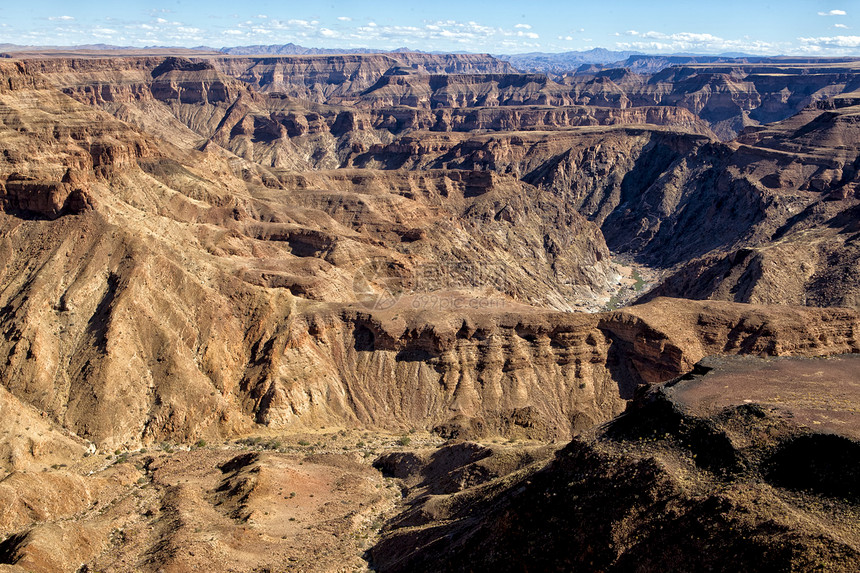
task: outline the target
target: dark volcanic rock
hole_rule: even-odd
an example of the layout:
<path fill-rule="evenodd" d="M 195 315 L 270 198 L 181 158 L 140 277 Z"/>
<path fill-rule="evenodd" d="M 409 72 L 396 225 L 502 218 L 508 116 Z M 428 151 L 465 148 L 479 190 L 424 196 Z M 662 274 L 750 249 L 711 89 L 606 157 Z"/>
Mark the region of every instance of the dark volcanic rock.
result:
<path fill-rule="evenodd" d="M 825 563 L 833 571 L 854 571 L 860 564 L 856 525 L 860 504 L 857 486 L 860 469 L 860 443 L 848 436 L 819 433 L 797 423 L 791 413 L 805 410 L 804 385 L 816 384 L 803 376 L 804 367 L 820 371 L 835 396 L 844 391 L 852 392 L 852 380 L 830 375 L 858 368 L 856 356 L 821 361 L 726 359 L 702 363 L 692 374 L 639 394 L 626 413 L 589 435 L 575 439 L 545 465 L 537 464 L 513 474 L 458 491 L 446 497 L 414 497 L 408 520 L 391 521 L 382 540 L 370 552 L 379 571 L 475 571 L 568 571 L 693 570 L 738 571 L 813 570 Z M 722 393 L 723 382 L 740 373 L 760 382 L 751 395 L 778 381 L 783 398 L 776 405 L 745 400 L 742 385 Z M 784 381 L 784 375 L 799 369 L 797 381 Z M 707 398 L 713 394 L 722 398 L 716 405 Z M 848 426 L 856 435 L 856 419 Z"/>

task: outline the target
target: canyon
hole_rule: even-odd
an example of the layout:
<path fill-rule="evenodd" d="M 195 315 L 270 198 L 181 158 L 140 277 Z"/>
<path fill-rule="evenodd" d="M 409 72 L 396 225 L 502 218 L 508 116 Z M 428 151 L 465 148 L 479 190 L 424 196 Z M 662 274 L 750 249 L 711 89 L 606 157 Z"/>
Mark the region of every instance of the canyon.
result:
<path fill-rule="evenodd" d="M 193 566 L 221 570 L 409 570 L 469 570 L 469 558 L 500 569 L 518 568 L 511 554 L 531 555 L 547 569 L 627 570 L 637 560 L 659 569 L 677 559 L 691 567 L 716 567 L 701 530 L 682 543 L 666 533 L 679 524 L 703 523 L 750 568 L 766 553 L 787 567 L 851 571 L 858 564 L 856 388 L 860 345 L 860 74 L 857 60 L 686 61 L 654 71 L 592 68 L 564 74 L 525 72 L 488 55 L 403 53 L 289 56 L 188 53 L 14 54 L 0 60 L 0 398 L 0 571 L 183 571 Z M 792 483 L 789 458 L 820 443 L 846 466 L 821 461 L 819 474 Z M 775 363 L 782 370 L 766 391 L 751 392 Z M 590 531 L 563 512 L 591 518 L 611 506 Z M 552 532 L 557 526 L 577 539 L 574 550 Z M 831 380 L 830 386 L 804 386 L 805 375 Z M 652 548 L 668 544 L 677 552 L 659 556 Z"/>

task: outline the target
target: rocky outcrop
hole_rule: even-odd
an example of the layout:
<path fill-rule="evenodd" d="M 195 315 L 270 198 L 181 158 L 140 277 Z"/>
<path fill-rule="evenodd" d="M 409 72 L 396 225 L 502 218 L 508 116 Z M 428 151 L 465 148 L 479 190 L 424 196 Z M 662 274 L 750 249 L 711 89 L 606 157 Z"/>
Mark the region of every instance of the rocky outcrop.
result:
<path fill-rule="evenodd" d="M 172 437 L 182 441 L 243 431 L 259 420 L 275 424 L 299 419 L 285 416 L 277 399 L 284 386 L 281 357 L 290 323 L 301 315 L 296 308 L 312 299 L 343 303 L 382 291 L 388 276 L 417 277 L 420 269 L 434 269 L 437 276 L 419 276 L 468 299 L 515 306 L 515 298 L 562 305 L 569 293 L 599 290 L 612 266 L 595 226 L 553 198 L 513 179 L 487 173 L 375 174 L 350 175 L 351 192 L 321 198 L 326 184 L 348 186 L 338 174 L 292 197 L 276 178 L 264 182 L 248 164 L 213 154 L 157 146 L 138 130 L 49 88 L 4 93 L 4 211 L 0 216 L 0 298 L 4 386 L 61 427 L 107 447 L 126 443 L 148 443 Z M 369 417 L 326 400 L 320 409 L 296 401 L 296 411 L 310 410 L 301 424 L 320 418 L 356 423 Z M 309 398 L 317 387 L 342 393 L 323 376 L 294 390 Z M 366 264 L 386 270 L 369 281 L 367 292 L 354 283 Z M 368 206 L 368 215 L 350 218 L 342 207 L 350 201 Z M 158 76 L 197 72 L 180 61 Z M 485 271 L 496 268 L 500 273 L 491 284 Z M 89 204 L 77 189 L 91 193 Z M 519 256 L 527 265 L 512 264 Z"/>
<path fill-rule="evenodd" d="M 52 182 L 36 179 L 16 173 L 10 174 L 4 184 L 0 185 L 0 209 L 7 211 L 34 214 L 51 218 L 55 218 L 63 214 L 79 214 L 93 207 L 94 200 L 89 194 L 85 183 L 75 182 L 71 171 L 68 171 L 63 181 Z"/>
<path fill-rule="evenodd" d="M 383 128 L 393 133 L 399 133 L 409 130 L 434 131 L 510 131 L 555 130 L 577 127 L 602 126 L 624 124 L 646 124 L 672 127 L 676 129 L 705 135 L 709 133 L 708 127 L 686 111 L 665 107 L 642 107 L 623 110 L 588 106 L 554 107 L 550 108 L 538 106 L 503 106 L 499 107 L 460 108 L 440 108 L 435 111 L 400 108 L 374 110 L 370 114 L 372 125 L 378 129 Z"/>
<path fill-rule="evenodd" d="M 633 253 L 651 264 L 668 266 L 748 238 L 756 224 L 764 220 L 768 209 L 786 211 L 777 193 L 769 193 L 755 182 L 740 176 L 731 166 L 734 158 L 732 149 L 700 137 L 646 128 L 620 127 L 548 134 L 542 133 L 494 134 L 475 136 L 446 135 L 404 136 L 387 145 L 375 146 L 351 159 L 352 164 L 359 167 L 472 169 L 510 173 L 538 187 L 554 193 L 600 225 L 611 249 L 617 252 Z"/>
<path fill-rule="evenodd" d="M 401 482 L 407 498 L 402 513 L 389 521 L 380 540 L 370 551 L 374 567 L 381 571 L 470 571 L 476 567 L 514 571 L 527 567 L 550 571 L 577 569 L 611 571 L 681 569 L 722 569 L 740 566 L 746 570 L 809 569 L 826 562 L 835 571 L 850 571 L 860 564 L 852 518 L 858 507 L 857 475 L 860 470 L 860 444 L 844 431 L 856 432 L 856 421 L 836 434 L 801 425 L 798 419 L 808 404 L 802 396 L 815 383 L 785 379 L 796 368 L 832 375 L 844 369 L 837 383 L 846 392 L 855 356 L 805 362 L 707 360 L 698 372 L 639 394 L 622 416 L 570 442 L 545 463 L 534 453 L 521 452 L 521 465 L 499 471 L 512 454 L 463 444 L 439 450 L 431 458 L 384 456 L 377 464 Z M 763 378 L 772 384 L 769 395 L 786 396 L 776 405 L 744 400 Z M 724 394 L 736 377 L 744 377 L 744 387 L 735 384 L 731 398 Z M 436 478 L 419 481 L 422 474 Z"/>
<path fill-rule="evenodd" d="M 0 210 L 32 216 L 55 218 L 65 213 L 78 214 L 94 208 L 98 201 L 94 185 L 96 178 L 136 165 L 137 160 L 155 154 L 153 140 L 106 114 L 86 107 L 51 88 L 42 79 L 25 82 L 11 81 L 23 70 L 19 68 L 10 73 L 9 79 L 14 88 L 0 94 L 0 131 L 3 135 L 2 154 L 0 161 Z"/>
<path fill-rule="evenodd" d="M 235 82 L 229 80 L 215 70 L 214 66 L 207 62 L 194 62 L 177 58 L 167 58 L 163 62 L 153 69 L 151 73 L 153 80 L 149 87 L 155 99 L 162 101 L 178 100 L 180 104 L 207 104 L 214 105 L 224 102 L 233 102 L 244 89 L 235 86 Z"/>
<path fill-rule="evenodd" d="M 507 62 L 486 54 L 431 54 L 420 52 L 397 52 L 390 55 L 404 66 L 420 73 L 433 74 L 503 74 L 515 73 L 516 69 Z"/>

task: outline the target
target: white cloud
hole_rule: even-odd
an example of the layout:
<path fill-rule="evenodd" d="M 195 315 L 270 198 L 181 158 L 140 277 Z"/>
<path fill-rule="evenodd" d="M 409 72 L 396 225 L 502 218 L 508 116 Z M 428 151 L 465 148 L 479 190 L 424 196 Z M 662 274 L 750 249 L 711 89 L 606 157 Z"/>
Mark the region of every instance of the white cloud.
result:
<path fill-rule="evenodd" d="M 484 25 L 475 21 L 463 22 L 452 20 L 429 21 L 420 26 L 382 25 L 372 22 L 362 26 L 338 32 L 337 38 L 347 41 L 353 41 L 359 45 L 389 45 L 393 46 L 412 45 L 417 41 L 430 46 L 440 46 L 436 49 L 450 49 L 443 46 L 456 45 L 458 49 L 484 51 L 488 49 L 488 45 L 496 46 L 508 50 L 527 47 L 531 48 L 540 47 L 537 43 L 529 41 L 539 39 L 539 34 L 522 29 L 506 29 Z"/>
<path fill-rule="evenodd" d="M 732 51 L 740 51 L 757 54 L 769 54 L 785 50 L 785 46 L 773 43 L 754 40 L 746 38 L 742 39 L 726 39 L 707 33 L 698 33 L 684 32 L 668 34 L 654 31 L 640 32 L 633 30 L 627 30 L 624 35 L 635 37 L 636 41 L 616 42 L 616 47 L 620 49 L 657 52 L 685 52 L 718 53 Z"/>
<path fill-rule="evenodd" d="M 48 20 L 53 21 L 71 21 L 75 20 L 75 18 L 71 16 L 63 15 L 64 16 L 49 17 Z"/>
<path fill-rule="evenodd" d="M 285 22 L 276 20 L 271 22 L 271 27 L 277 29 L 290 30 L 315 31 L 319 22 L 317 21 L 310 21 L 302 19 L 290 19 Z"/>
<path fill-rule="evenodd" d="M 839 23 L 833 25 L 834 28 L 848 29 L 850 27 L 847 25 Z"/>
<path fill-rule="evenodd" d="M 112 40 L 117 31 L 113 29 L 101 27 L 94 27 L 90 32 L 91 35 L 99 39 Z"/>
<path fill-rule="evenodd" d="M 828 47 L 845 48 L 856 48 L 860 47 L 860 36 L 848 36 L 838 35 L 840 36 L 826 37 L 819 37 L 799 38 L 799 41 L 806 46 L 818 46 L 822 48 Z"/>
<path fill-rule="evenodd" d="M 52 34 L 57 38 L 70 38 L 66 43 L 102 41 L 109 43 L 127 42 L 131 45 L 173 45 L 177 46 L 208 45 L 236 45 L 258 43 L 282 43 L 293 42 L 308 46 L 339 47 L 360 47 L 386 49 L 407 46 L 420 49 L 476 52 L 503 51 L 510 53 L 553 47 L 550 43 L 541 44 L 541 38 L 531 24 L 514 22 L 504 27 L 487 25 L 482 22 L 447 19 L 420 22 L 409 25 L 396 25 L 370 20 L 356 20 L 348 16 L 333 16 L 324 22 L 307 18 L 279 19 L 274 15 L 248 13 L 233 20 L 228 13 L 219 25 L 210 26 L 187 20 L 182 22 L 169 19 L 167 14 L 154 10 L 141 20 L 108 22 L 104 19 L 89 26 L 79 26 L 77 22 L 65 22 L 68 18 L 55 17 Z M 568 49 L 575 36 L 581 38 L 573 27 L 559 36 L 559 46 Z M 0 26 L 4 34 L 9 29 Z"/>
<path fill-rule="evenodd" d="M 818 12 L 819 17 L 820 16 L 846 16 L 847 12 L 842 10 L 834 9 L 835 10 L 831 10 L 828 12 Z"/>

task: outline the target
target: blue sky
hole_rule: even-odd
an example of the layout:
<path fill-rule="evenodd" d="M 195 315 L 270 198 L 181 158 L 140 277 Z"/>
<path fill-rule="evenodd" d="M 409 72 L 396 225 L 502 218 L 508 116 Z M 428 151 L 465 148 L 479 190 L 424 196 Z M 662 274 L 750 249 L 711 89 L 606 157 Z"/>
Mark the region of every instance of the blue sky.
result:
<path fill-rule="evenodd" d="M 559 52 L 600 47 L 616 50 L 635 50 L 650 53 L 694 52 L 699 53 L 745 52 L 754 54 L 860 55 L 860 0 L 724 1 L 705 3 L 652 0 L 555 1 L 523 0 L 516 2 L 432 0 L 416 4 L 403 1 L 376 0 L 329 2 L 191 0 L 84 2 L 29 0 L 7 3 L 0 13 L 0 43 L 47 46 L 101 43 L 129 46 L 224 46 L 295 43 L 310 47 L 391 49 L 403 46 L 423 50 L 517 53 L 533 51 Z"/>

